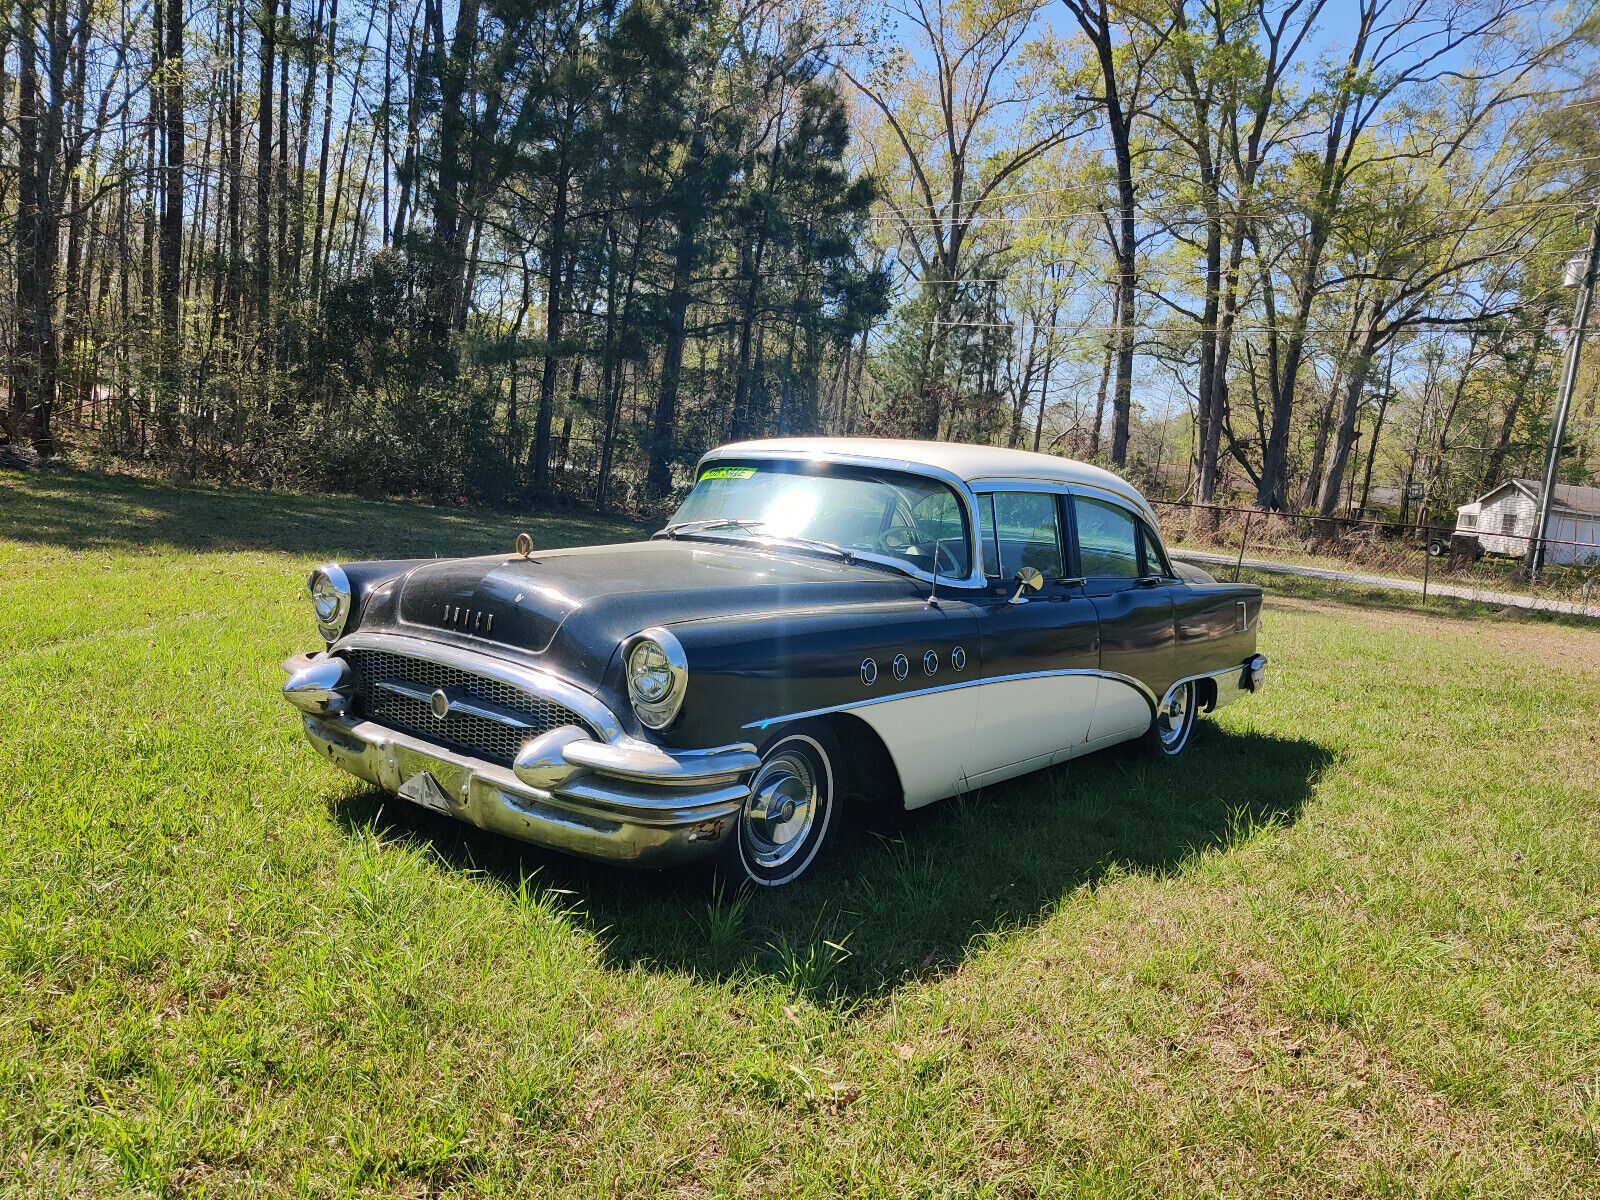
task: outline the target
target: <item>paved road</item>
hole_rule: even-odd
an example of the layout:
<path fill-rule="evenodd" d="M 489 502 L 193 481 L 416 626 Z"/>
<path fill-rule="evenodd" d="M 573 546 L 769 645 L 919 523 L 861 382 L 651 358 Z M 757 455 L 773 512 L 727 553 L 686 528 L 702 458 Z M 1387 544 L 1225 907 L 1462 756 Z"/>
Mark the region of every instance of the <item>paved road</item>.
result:
<path fill-rule="evenodd" d="M 1600 605 L 1549 599 L 1430 582 L 1427 593 L 1499 606 L 1600 618 Z M 1303 565 L 1245 558 L 1242 566 L 1261 572 L 1301 576 L 1420 594 L 1424 590 L 1421 582 Z M 1181 548 L 1168 548 L 1172 557 L 1205 566 L 1234 566 L 1237 556 Z"/>

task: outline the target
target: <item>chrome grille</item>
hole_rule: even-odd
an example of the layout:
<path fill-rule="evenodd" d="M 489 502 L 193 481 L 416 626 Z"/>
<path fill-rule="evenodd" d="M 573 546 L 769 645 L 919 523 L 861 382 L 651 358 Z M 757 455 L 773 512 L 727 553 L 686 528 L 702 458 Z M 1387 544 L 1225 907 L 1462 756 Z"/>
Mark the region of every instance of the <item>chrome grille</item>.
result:
<path fill-rule="evenodd" d="M 509 767 L 522 744 L 531 738 L 564 725 L 589 726 L 576 713 L 559 703 L 493 678 L 410 655 L 367 649 L 353 649 L 344 653 L 358 679 L 357 693 L 363 714 L 373 721 L 491 762 Z M 442 720 L 436 718 L 425 700 L 382 688 L 382 682 L 406 684 L 490 703 L 526 722 L 527 728 L 473 714 L 452 711 Z"/>

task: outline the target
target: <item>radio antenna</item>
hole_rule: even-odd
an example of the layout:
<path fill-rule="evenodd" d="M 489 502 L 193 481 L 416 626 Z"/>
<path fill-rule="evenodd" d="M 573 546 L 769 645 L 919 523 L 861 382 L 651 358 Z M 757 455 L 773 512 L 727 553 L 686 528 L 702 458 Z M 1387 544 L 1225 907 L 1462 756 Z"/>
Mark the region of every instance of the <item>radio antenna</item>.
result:
<path fill-rule="evenodd" d="M 942 539 L 936 539 L 933 560 L 932 581 L 927 607 L 938 607 L 936 596 L 939 573 L 939 560 L 942 547 Z"/>

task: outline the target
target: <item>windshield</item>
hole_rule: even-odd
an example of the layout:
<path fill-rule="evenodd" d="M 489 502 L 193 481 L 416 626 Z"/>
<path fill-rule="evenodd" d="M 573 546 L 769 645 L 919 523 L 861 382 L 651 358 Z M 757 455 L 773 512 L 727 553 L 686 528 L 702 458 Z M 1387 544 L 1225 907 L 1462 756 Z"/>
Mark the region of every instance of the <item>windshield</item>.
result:
<path fill-rule="evenodd" d="M 786 540 L 888 559 L 930 574 L 945 577 L 966 579 L 970 572 L 969 536 L 965 513 L 951 487 L 912 475 L 818 463 L 720 461 L 708 464 L 667 528 L 678 537 L 702 533 L 714 536 Z"/>

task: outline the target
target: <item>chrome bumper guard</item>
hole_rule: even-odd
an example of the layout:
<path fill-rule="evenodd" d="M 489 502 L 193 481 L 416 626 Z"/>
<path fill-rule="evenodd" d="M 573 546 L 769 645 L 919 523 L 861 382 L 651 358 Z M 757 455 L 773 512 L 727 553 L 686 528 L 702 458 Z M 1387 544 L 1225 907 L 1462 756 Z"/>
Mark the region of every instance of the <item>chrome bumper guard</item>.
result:
<path fill-rule="evenodd" d="M 1227 668 L 1212 675 L 1216 682 L 1216 699 L 1214 707 L 1222 707 L 1245 695 L 1259 692 L 1264 687 L 1267 659 L 1265 655 L 1254 654 L 1239 666 Z"/>
<path fill-rule="evenodd" d="M 599 860 L 643 866 L 665 866 L 709 855 L 728 835 L 749 793 L 748 781 L 761 762 L 752 745 L 743 744 L 707 750 L 673 751 L 623 734 L 609 721 L 610 739 L 602 742 L 577 725 L 563 726 L 527 741 L 511 769 L 466 755 L 403 732 L 346 714 L 346 705 L 355 681 L 342 659 L 319 652 L 286 659 L 285 699 L 302 713 L 306 736 L 320 754 L 349 773 L 421 806 L 515 838 Z"/>

